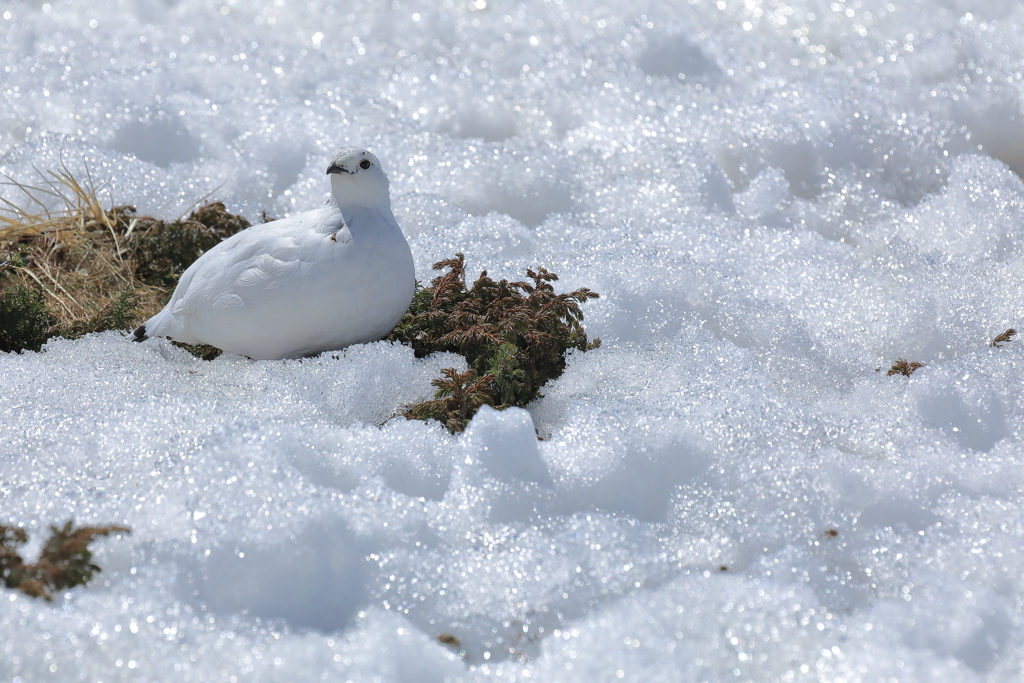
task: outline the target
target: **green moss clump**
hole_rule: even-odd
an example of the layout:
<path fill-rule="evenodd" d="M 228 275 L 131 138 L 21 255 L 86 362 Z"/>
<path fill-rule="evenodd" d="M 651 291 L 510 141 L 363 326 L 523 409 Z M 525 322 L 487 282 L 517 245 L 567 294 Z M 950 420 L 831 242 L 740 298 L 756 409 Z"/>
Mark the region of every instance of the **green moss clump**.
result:
<path fill-rule="evenodd" d="M 47 308 L 44 293 L 40 288 L 18 285 L 0 293 L 0 351 L 6 352 L 28 350 L 38 351 L 46 340 L 55 334 L 54 328 L 58 320 Z"/>
<path fill-rule="evenodd" d="M 62 528 L 51 526 L 51 536 L 46 542 L 36 563 L 26 564 L 18 551 L 19 547 L 28 541 L 28 535 L 20 528 L 0 525 L 0 572 L 6 587 L 19 590 L 28 595 L 52 601 L 53 593 L 88 583 L 96 572 L 102 571 L 99 566 L 91 562 L 92 555 L 88 545 L 99 536 L 106 536 L 112 533 L 130 533 L 130 529 L 121 526 L 89 527 L 74 528 L 70 519 Z"/>
<path fill-rule="evenodd" d="M 122 330 L 129 329 L 137 317 L 137 309 L 140 302 L 139 297 L 133 288 L 127 287 L 119 292 L 112 301 L 90 318 L 76 321 L 59 331 L 59 335 L 71 339 L 76 339 L 86 334 L 111 330 Z"/>
<path fill-rule="evenodd" d="M 411 345 L 419 358 L 438 351 L 459 353 L 465 357 L 473 375 L 459 374 L 453 369 L 444 370 L 447 379 L 435 380 L 434 385 L 440 387 L 434 400 L 413 406 L 406 415 L 422 419 L 438 419 L 453 432 L 461 430 L 479 407 L 485 403 L 498 407 L 523 406 L 540 396 L 540 388 L 544 383 L 561 375 L 565 367 L 565 353 L 572 348 L 584 351 L 598 347 L 600 340 L 589 342 L 582 326 L 583 316 L 580 304 L 599 295 L 585 288 L 557 295 L 551 283 L 559 277 L 543 268 L 526 271 L 531 282 L 493 281 L 485 270 L 468 290 L 466 284 L 463 254 L 454 257 L 434 264 L 434 270 L 449 270 L 432 281 L 430 287 L 418 288 L 408 311 L 388 339 Z M 459 399 L 471 386 L 473 398 Z"/>
<path fill-rule="evenodd" d="M 213 202 L 198 208 L 183 220 L 167 221 L 146 217 L 138 218 L 130 241 L 134 259 L 137 264 L 136 274 L 145 282 L 157 285 L 173 286 L 182 272 L 206 251 L 228 237 L 249 227 L 250 223 L 244 217 L 229 213 L 222 202 Z M 120 211 L 130 220 L 135 207 L 119 207 Z"/>

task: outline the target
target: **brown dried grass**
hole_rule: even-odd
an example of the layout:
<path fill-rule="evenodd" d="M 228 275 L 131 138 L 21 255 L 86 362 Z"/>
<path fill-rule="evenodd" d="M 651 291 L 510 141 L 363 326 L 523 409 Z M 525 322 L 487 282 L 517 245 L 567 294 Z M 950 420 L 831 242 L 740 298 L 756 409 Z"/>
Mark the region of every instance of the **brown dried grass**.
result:
<path fill-rule="evenodd" d="M 0 292 L 20 286 L 39 289 L 45 294 L 47 307 L 57 320 L 56 329 L 83 328 L 124 291 L 131 290 L 137 299 L 133 311 L 136 318 L 143 319 L 159 311 L 173 289 L 141 281 L 136 274 L 138 264 L 130 247 L 134 231 L 140 220 L 130 207 L 102 207 L 90 174 L 81 183 L 65 166 L 57 171 L 38 172 L 38 182 L 32 186 L 6 176 L 0 184 L 15 188 L 23 201 L 16 203 L 0 198 L 0 276 Z"/>

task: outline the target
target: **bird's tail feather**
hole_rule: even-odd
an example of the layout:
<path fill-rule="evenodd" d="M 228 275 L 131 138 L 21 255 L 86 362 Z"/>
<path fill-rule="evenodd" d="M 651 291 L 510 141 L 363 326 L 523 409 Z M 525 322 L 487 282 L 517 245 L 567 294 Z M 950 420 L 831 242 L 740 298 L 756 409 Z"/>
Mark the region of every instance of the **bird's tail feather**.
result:
<path fill-rule="evenodd" d="M 141 342 L 153 336 L 168 336 L 169 329 L 168 320 L 169 313 L 166 307 L 160 311 L 134 330 L 132 340 L 136 342 Z"/>
<path fill-rule="evenodd" d="M 132 341 L 140 342 L 152 337 L 164 337 L 171 340 L 189 344 L 205 343 L 192 336 L 187 321 L 175 316 L 168 307 L 166 307 L 133 331 Z"/>

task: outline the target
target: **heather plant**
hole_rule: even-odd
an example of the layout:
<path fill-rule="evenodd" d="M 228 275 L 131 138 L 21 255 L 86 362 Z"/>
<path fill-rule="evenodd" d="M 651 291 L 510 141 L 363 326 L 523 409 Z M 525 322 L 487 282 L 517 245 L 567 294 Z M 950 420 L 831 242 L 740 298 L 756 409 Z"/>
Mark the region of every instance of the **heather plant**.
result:
<path fill-rule="evenodd" d="M 136 264 L 136 274 L 145 282 L 152 285 L 163 285 L 172 289 L 183 271 L 206 251 L 228 237 L 249 227 L 250 223 L 243 217 L 229 213 L 222 202 L 213 202 L 197 208 L 187 218 L 170 221 L 164 221 L 148 217 L 136 219 L 135 237 L 131 242 L 131 248 Z M 127 215 L 134 216 L 135 207 L 121 207 Z"/>
<path fill-rule="evenodd" d="M 997 336 L 990 342 L 990 346 L 999 348 L 1001 344 L 1011 342 L 1017 334 L 1017 330 L 1014 328 L 1009 328 Z"/>
<path fill-rule="evenodd" d="M 113 533 L 128 534 L 131 529 L 115 525 L 100 527 L 75 527 L 70 519 L 63 527 L 51 526 L 51 535 L 44 545 L 37 561 L 31 564 L 26 564 L 18 549 L 29 540 L 25 530 L 15 527 L 0 525 L 0 573 L 7 588 L 18 590 L 27 595 L 52 601 L 54 593 L 88 583 L 101 568 L 91 561 L 92 554 L 88 546 L 99 536 L 107 536 Z"/>
<path fill-rule="evenodd" d="M 909 362 L 905 359 L 901 358 L 894 362 L 886 374 L 889 376 L 900 374 L 908 377 L 913 374 L 916 370 L 924 366 L 924 364 L 916 361 L 912 362 Z"/>
<path fill-rule="evenodd" d="M 491 387 L 494 376 L 489 374 L 479 377 L 472 367 L 462 374 L 453 368 L 446 368 L 442 370 L 443 377 L 432 381 L 432 385 L 438 388 L 435 399 L 416 404 L 403 414 L 407 419 L 438 420 L 452 433 L 463 431 L 472 415 L 483 405 L 493 406 L 495 394 Z"/>
<path fill-rule="evenodd" d="M 600 340 L 589 342 L 582 325 L 583 313 L 579 305 L 599 295 L 586 288 L 556 295 L 552 283 L 559 277 L 543 268 L 526 270 L 529 281 L 492 280 L 485 270 L 467 290 L 463 253 L 454 257 L 434 264 L 434 270 L 447 270 L 427 287 L 418 288 L 408 311 L 388 339 L 412 345 L 417 358 L 441 351 L 459 353 L 465 357 L 470 371 L 460 374 L 453 369 L 444 370 L 446 379 L 434 380 L 438 390 L 434 400 L 413 406 L 405 415 L 419 419 L 438 419 L 452 432 L 461 431 L 480 405 L 488 404 L 496 407 L 523 406 L 538 397 L 544 383 L 561 375 L 565 367 L 565 354 L 570 348 L 585 351 L 598 347 Z"/>

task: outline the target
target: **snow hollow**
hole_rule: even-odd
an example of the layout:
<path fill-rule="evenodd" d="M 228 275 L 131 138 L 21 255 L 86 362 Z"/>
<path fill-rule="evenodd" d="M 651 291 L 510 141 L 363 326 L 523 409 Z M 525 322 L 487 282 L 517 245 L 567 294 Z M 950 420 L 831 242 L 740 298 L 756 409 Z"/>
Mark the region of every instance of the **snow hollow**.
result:
<path fill-rule="evenodd" d="M 7 590 L 0 593 L 0 679 L 8 681 L 445 681 L 1024 681 L 1024 347 L 989 342 L 1009 327 L 1024 327 L 1024 4 L 1011 0 L 493 0 L 449 1 L 9 0 L 0 5 L 0 172 L 24 182 L 62 164 L 102 185 L 104 200 L 174 217 L 208 194 L 251 218 L 315 209 L 327 195 L 328 154 L 343 144 L 365 145 L 380 158 L 392 181 L 393 204 L 425 282 L 432 263 L 462 250 L 471 273 L 514 278 L 538 264 L 560 274 L 559 292 L 589 286 L 602 296 L 584 307 L 586 329 L 602 348 L 570 356 L 568 369 L 528 410 L 482 411 L 460 437 L 393 415 L 432 394 L 431 380 L 456 357 L 415 359 L 410 349 L 381 342 L 301 361 L 255 362 L 229 355 L 205 363 L 160 340 L 135 345 L 113 332 L 50 342 L 41 353 L 0 354 L 0 523 L 24 523 L 37 548 L 51 523 L 124 524 L 134 533 L 94 543 L 101 575 L 47 603 Z M 885 372 L 900 358 L 925 364 L 910 377 Z"/>

